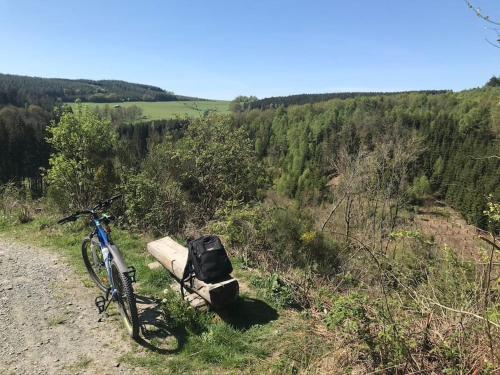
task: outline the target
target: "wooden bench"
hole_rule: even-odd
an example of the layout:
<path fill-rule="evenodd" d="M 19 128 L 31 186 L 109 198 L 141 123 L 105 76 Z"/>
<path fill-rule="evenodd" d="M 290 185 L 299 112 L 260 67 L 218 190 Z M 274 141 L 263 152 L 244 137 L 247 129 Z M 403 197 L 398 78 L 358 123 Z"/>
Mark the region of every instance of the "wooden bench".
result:
<path fill-rule="evenodd" d="M 182 278 L 188 255 L 188 249 L 167 236 L 158 240 L 147 243 L 147 248 L 150 254 L 178 280 L 179 282 Z M 215 308 L 220 308 L 226 306 L 235 300 L 239 293 L 239 285 L 237 280 L 232 278 L 216 283 L 206 283 L 193 277 L 192 287 L 186 282 L 186 289 L 190 292 L 194 293 L 202 298 L 211 306 Z M 186 296 L 186 300 L 197 307 L 201 304 L 192 296 Z"/>

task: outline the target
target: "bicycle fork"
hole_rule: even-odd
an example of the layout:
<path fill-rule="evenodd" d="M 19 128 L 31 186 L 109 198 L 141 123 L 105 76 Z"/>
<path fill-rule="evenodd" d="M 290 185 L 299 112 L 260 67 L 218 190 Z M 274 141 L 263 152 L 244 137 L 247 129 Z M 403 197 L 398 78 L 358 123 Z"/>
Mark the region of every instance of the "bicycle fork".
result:
<path fill-rule="evenodd" d="M 113 299 L 116 299 L 117 291 L 114 287 L 114 283 L 113 278 L 111 267 L 111 258 L 110 253 L 107 247 L 103 247 L 101 250 L 103 255 L 105 267 L 108 274 L 108 278 L 110 282 L 110 288 L 107 289 L 105 296 L 100 295 L 95 298 L 95 304 L 99 311 L 99 314 L 103 314 L 107 315 L 106 311 Z"/>

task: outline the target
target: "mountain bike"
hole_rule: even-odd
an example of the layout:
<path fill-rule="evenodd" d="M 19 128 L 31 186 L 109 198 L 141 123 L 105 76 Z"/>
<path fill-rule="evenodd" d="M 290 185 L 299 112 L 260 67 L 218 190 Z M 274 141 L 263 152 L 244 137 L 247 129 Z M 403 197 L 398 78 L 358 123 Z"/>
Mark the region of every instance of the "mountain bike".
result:
<path fill-rule="evenodd" d="M 135 297 L 132 284 L 135 280 L 135 267 L 127 267 L 118 247 L 113 242 L 111 238 L 111 230 L 109 224 L 115 217 L 103 212 L 122 196 L 117 195 L 98 203 L 91 209 L 79 211 L 58 221 L 58 225 L 74 221 L 83 216 L 90 217 L 90 224 L 93 229 L 89 236 L 82 241 L 82 255 L 85 266 L 91 278 L 104 295 L 96 297 L 95 304 L 101 314 L 105 314 L 112 301 L 117 303 L 119 313 L 130 336 L 135 339 L 139 336 L 139 322 Z"/>

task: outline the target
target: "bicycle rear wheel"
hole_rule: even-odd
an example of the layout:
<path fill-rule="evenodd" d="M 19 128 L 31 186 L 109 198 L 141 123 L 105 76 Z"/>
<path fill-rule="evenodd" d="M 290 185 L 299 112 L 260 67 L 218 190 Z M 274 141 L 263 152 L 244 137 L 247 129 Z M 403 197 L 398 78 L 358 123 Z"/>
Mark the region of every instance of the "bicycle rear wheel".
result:
<path fill-rule="evenodd" d="M 118 309 L 127 330 L 130 336 L 135 339 L 139 337 L 139 322 L 135 297 L 131 281 L 129 277 L 125 273 L 121 272 L 113 259 L 111 263 L 112 275 L 114 287 L 118 291 L 116 299 L 118 305 Z"/>
<path fill-rule="evenodd" d="M 82 257 L 87 270 L 91 278 L 99 288 L 101 291 L 106 292 L 110 285 L 107 271 L 104 262 L 103 256 L 98 242 L 89 238 L 85 238 L 82 243 Z"/>

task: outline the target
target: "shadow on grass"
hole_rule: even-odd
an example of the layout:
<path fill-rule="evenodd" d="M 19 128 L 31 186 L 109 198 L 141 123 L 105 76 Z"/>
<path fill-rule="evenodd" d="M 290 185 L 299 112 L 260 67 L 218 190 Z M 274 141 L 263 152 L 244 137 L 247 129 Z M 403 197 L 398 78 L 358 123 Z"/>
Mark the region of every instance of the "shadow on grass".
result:
<path fill-rule="evenodd" d="M 265 302 L 261 300 L 243 296 L 240 296 L 234 303 L 224 309 L 217 310 L 216 312 L 223 321 L 237 329 L 242 331 L 247 330 L 256 325 L 263 325 L 279 318 L 278 311 Z"/>
<path fill-rule="evenodd" d="M 174 354 L 181 351 L 186 342 L 187 332 L 184 330 L 177 330 L 173 331 L 167 328 L 163 313 L 157 301 L 148 297 L 140 295 L 136 295 L 140 325 L 140 336 L 136 341 L 138 344 L 147 349 L 160 354 Z M 163 347 L 167 344 L 168 348 Z"/>
<path fill-rule="evenodd" d="M 188 334 L 186 330 L 182 329 L 178 330 L 169 330 L 162 311 L 159 305 L 158 301 L 142 295 L 136 295 L 136 299 L 139 311 L 139 318 L 141 327 L 140 338 L 136 340 L 138 344 L 147 349 L 159 354 L 175 354 L 180 352 L 186 343 Z M 241 331 L 245 331 L 257 325 L 263 325 L 279 318 L 277 310 L 261 300 L 240 296 L 234 303 L 224 309 L 220 309 L 215 312 L 224 322 Z"/>

